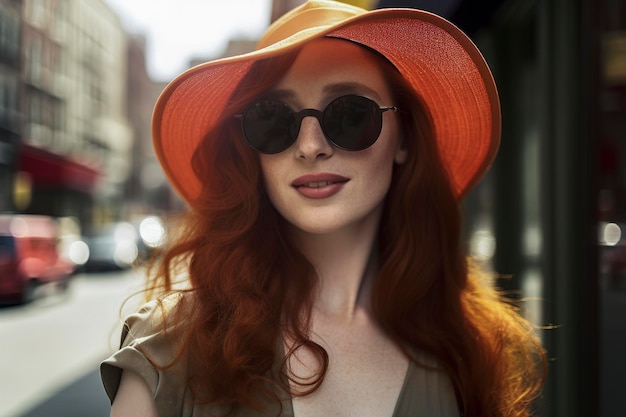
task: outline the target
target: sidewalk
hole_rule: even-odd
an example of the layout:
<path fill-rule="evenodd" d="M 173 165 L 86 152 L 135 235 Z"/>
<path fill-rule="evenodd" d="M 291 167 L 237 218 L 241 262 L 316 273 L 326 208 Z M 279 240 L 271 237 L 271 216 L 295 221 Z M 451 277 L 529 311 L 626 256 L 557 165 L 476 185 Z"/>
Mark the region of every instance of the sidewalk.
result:
<path fill-rule="evenodd" d="M 85 375 L 59 391 L 50 398 L 37 405 L 32 409 L 24 413 L 19 417 L 108 417 L 110 413 L 110 404 L 101 383 L 99 373 L 97 367 L 94 371 Z"/>
<path fill-rule="evenodd" d="M 118 344 L 121 330 L 121 319 L 127 312 L 120 312 L 121 303 L 142 283 L 142 276 L 129 272 L 120 274 L 76 276 L 71 284 L 69 292 L 44 298 L 28 305 L 0 310 L 0 417 L 20 417 L 33 415 L 49 417 L 86 417 L 109 416 L 109 403 L 98 376 L 99 363 L 113 352 Z M 66 408 L 57 414 L 50 409 L 57 406 Z M 94 410 L 84 410 L 93 403 Z M 132 301 L 129 308 L 134 308 Z"/>

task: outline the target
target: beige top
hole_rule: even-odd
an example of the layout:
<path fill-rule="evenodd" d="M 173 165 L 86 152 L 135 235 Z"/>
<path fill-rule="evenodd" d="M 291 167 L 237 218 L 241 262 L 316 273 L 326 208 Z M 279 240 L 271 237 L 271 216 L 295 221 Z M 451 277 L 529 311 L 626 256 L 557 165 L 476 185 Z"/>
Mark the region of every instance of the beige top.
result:
<path fill-rule="evenodd" d="M 167 333 L 163 331 L 154 301 L 145 305 L 136 313 L 129 316 L 124 327 L 120 349 L 102 363 L 100 370 L 104 387 L 111 401 L 115 398 L 123 370 L 130 370 L 139 375 L 147 384 L 154 397 L 159 417 L 194 417 L 220 415 L 225 414 L 227 409 L 215 406 L 193 404 L 191 393 L 186 386 L 187 369 L 180 361 L 164 370 L 157 370 L 147 358 L 148 356 L 159 365 L 166 365 L 171 361 L 173 349 L 179 340 L 176 329 L 168 328 Z M 458 417 L 459 413 L 454 393 L 449 379 L 443 372 L 426 369 L 411 361 L 392 417 Z M 261 412 L 242 407 L 233 410 L 230 416 L 237 417 L 264 417 L 269 416 L 294 417 L 290 394 L 281 390 L 278 394 L 282 404 L 277 403 L 269 404 L 265 411 Z"/>

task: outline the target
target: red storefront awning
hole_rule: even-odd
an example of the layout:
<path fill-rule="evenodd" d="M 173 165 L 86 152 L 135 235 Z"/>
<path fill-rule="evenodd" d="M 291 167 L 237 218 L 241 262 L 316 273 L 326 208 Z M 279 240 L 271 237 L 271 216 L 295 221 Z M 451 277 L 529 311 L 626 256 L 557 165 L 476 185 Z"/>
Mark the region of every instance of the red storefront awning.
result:
<path fill-rule="evenodd" d="M 26 144 L 22 144 L 20 148 L 19 170 L 26 172 L 30 175 L 34 185 L 60 187 L 69 188 L 75 190 L 88 192 L 93 191 L 96 182 L 99 176 L 99 171 L 66 157 Z"/>

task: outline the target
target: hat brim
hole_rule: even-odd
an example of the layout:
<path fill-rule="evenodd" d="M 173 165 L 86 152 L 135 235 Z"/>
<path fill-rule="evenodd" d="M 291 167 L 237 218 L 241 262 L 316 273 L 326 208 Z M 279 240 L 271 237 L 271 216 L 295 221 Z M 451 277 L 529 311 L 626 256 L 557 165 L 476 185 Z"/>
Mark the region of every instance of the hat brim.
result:
<path fill-rule="evenodd" d="M 252 64 L 259 59 L 280 55 L 299 48 L 312 40 L 326 36 L 350 40 L 376 50 L 388 59 L 422 98 L 432 117 L 436 139 L 442 160 L 448 172 L 454 193 L 460 198 L 479 181 L 491 164 L 499 147 L 501 122 L 498 94 L 491 72 L 482 55 L 474 44 L 460 29 L 439 16 L 417 9 L 379 9 L 355 16 L 332 25 L 312 28 L 297 33 L 281 41 L 250 53 L 201 64 L 182 73 L 165 88 L 157 101 L 153 115 L 153 142 L 156 154 L 170 182 L 184 200 L 192 206 L 201 192 L 202 182 L 195 175 L 190 164 L 194 151 L 204 137 L 218 122 L 221 115 L 220 111 Z"/>

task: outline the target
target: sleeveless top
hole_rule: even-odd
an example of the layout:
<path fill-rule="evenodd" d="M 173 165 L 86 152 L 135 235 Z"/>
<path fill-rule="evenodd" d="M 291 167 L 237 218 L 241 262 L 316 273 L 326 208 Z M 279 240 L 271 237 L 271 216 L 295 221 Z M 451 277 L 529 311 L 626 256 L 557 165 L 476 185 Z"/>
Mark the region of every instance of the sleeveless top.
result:
<path fill-rule="evenodd" d="M 290 393 L 278 388 L 273 388 L 282 402 L 274 404 L 268 400 L 262 401 L 265 406 L 263 411 L 254 410 L 243 406 L 229 407 L 193 403 L 191 392 L 186 385 L 188 372 L 184 361 L 177 361 L 172 366 L 157 370 L 153 363 L 162 366 L 170 364 L 180 337 L 176 329 L 168 326 L 166 332 L 161 322 L 161 314 L 156 302 L 150 302 L 127 318 L 122 333 L 120 349 L 102 362 L 100 366 L 101 379 L 109 399 L 113 402 L 119 386 L 123 370 L 133 371 L 144 380 L 152 393 L 158 412 L 158 417 L 202 417 L 226 415 L 236 417 L 294 417 Z M 447 375 L 442 371 L 422 367 L 412 361 L 408 368 L 392 417 L 458 417 L 459 413 L 454 391 Z M 436 367 L 435 360 L 422 354 L 422 361 L 430 367 Z"/>

